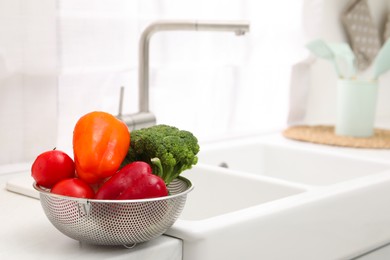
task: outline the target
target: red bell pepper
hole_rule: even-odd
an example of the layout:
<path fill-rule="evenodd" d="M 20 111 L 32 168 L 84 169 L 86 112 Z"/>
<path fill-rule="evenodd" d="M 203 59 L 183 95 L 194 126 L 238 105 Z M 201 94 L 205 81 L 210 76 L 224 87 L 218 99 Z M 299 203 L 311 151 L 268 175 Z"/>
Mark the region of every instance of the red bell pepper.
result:
<path fill-rule="evenodd" d="M 114 200 L 141 199 L 160 197 L 168 195 L 168 190 L 162 178 L 153 174 L 150 165 L 141 161 L 136 161 L 125 166 L 104 183 L 96 193 L 95 199 Z"/>

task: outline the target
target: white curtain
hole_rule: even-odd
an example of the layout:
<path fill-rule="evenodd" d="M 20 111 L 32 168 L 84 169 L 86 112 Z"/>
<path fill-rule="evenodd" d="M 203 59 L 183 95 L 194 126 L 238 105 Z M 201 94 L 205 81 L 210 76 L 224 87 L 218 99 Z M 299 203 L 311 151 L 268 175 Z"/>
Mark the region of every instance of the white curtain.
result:
<path fill-rule="evenodd" d="M 0 163 L 5 163 L 32 159 L 40 151 L 56 146 L 60 149 L 71 151 L 72 132 L 76 120 L 83 114 L 93 110 L 103 110 L 114 114 L 118 113 L 120 87 L 125 86 L 125 95 L 123 113 L 137 113 L 138 103 L 137 75 L 138 41 L 142 30 L 153 21 L 163 19 L 248 20 L 251 25 L 250 33 L 239 38 L 230 33 L 208 32 L 169 32 L 156 34 L 151 41 L 151 56 L 150 109 L 156 115 L 158 123 L 171 124 L 194 132 L 202 142 L 214 139 L 245 134 L 258 134 L 283 128 L 286 124 L 291 66 L 307 54 L 303 48 L 304 38 L 302 23 L 303 0 L 184 0 L 29 0 L 0 0 L 0 30 L 0 94 L 1 143 L 10 142 L 10 137 L 17 135 L 17 148 L 8 143 L 0 152 Z M 15 69 L 22 74 L 34 74 L 11 84 L 7 78 L 12 74 L 11 62 L 20 65 Z M 14 20 L 14 26 L 10 29 L 5 25 Z M 14 153 L 6 154 L 13 146 Z M 32 21 L 26 21 L 26 14 Z"/>

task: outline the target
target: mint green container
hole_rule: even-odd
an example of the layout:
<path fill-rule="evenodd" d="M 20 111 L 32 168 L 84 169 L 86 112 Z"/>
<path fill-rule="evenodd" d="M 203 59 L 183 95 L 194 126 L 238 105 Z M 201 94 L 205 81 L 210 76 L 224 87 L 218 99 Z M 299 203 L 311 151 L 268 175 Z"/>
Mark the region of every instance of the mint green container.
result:
<path fill-rule="evenodd" d="M 337 111 L 335 133 L 338 135 L 356 137 L 371 137 L 374 133 L 374 125 L 376 109 L 378 86 L 377 81 L 349 80 L 339 79 L 337 85 Z"/>

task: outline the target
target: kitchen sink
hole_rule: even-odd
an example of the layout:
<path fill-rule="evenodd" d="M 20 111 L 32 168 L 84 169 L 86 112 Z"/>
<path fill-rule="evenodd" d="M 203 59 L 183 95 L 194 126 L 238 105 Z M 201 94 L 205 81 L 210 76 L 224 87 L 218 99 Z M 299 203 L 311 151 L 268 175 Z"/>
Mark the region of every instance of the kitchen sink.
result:
<path fill-rule="evenodd" d="M 275 142 L 268 142 L 266 137 L 228 142 L 216 143 L 209 146 L 203 145 L 197 165 L 183 174 L 194 183 L 195 188 L 188 196 L 186 205 L 180 217 L 165 234 L 183 239 L 183 260 L 211 259 L 351 259 L 390 242 L 390 165 L 383 162 L 315 148 L 315 146 L 292 145 Z"/>

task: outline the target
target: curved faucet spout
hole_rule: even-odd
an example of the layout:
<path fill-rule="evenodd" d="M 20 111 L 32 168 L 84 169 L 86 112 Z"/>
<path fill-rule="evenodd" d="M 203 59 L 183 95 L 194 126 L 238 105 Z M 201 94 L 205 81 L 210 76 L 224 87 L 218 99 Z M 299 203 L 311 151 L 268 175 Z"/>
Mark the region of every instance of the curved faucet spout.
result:
<path fill-rule="evenodd" d="M 139 112 L 132 115 L 123 115 L 119 113 L 118 117 L 125 122 L 130 130 L 137 129 L 154 125 L 156 122 L 156 118 L 149 110 L 149 50 L 150 38 L 154 33 L 162 31 L 210 31 L 233 32 L 237 35 L 243 35 L 247 32 L 249 32 L 249 23 L 244 21 L 202 21 L 181 20 L 177 21 L 158 21 L 151 24 L 145 28 L 140 38 L 139 45 L 139 90 Z"/>
<path fill-rule="evenodd" d="M 149 112 L 149 45 L 151 36 L 156 32 L 165 31 L 210 31 L 233 32 L 237 35 L 243 35 L 247 32 L 249 32 L 249 23 L 244 21 L 220 21 L 216 22 L 212 21 L 190 21 L 185 20 L 181 21 L 158 21 L 151 24 L 144 30 L 141 36 L 139 44 L 139 112 Z"/>

